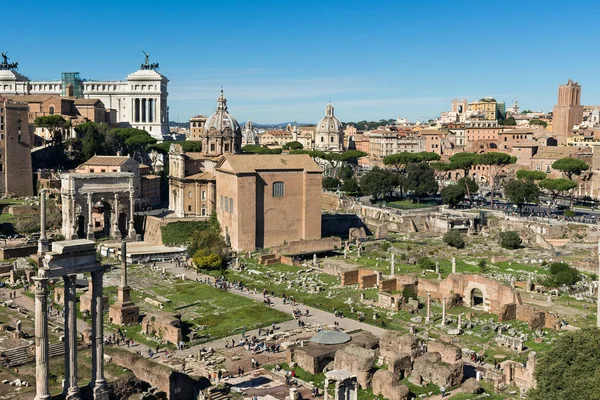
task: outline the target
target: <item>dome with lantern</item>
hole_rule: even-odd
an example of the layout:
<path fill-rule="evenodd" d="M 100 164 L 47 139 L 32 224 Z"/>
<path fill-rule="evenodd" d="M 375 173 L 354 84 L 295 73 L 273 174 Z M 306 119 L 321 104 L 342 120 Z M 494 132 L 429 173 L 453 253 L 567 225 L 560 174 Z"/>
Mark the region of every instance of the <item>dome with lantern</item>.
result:
<path fill-rule="evenodd" d="M 205 122 L 202 141 L 203 152 L 212 156 L 218 156 L 225 153 L 237 153 L 241 152 L 242 136 L 242 130 L 237 120 L 228 112 L 227 101 L 223 94 L 222 88 L 220 95 L 217 101 L 217 108 L 216 112 L 209 116 Z"/>

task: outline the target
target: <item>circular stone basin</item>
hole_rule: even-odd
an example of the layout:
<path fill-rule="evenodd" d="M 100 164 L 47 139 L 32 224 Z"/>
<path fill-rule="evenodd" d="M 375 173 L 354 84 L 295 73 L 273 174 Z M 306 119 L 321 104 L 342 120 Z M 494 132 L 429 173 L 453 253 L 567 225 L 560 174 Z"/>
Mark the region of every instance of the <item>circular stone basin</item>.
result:
<path fill-rule="evenodd" d="M 351 340 L 351 336 L 343 332 L 327 330 L 323 330 L 315 335 L 310 339 L 310 342 L 327 345 L 331 345 L 347 343 Z"/>

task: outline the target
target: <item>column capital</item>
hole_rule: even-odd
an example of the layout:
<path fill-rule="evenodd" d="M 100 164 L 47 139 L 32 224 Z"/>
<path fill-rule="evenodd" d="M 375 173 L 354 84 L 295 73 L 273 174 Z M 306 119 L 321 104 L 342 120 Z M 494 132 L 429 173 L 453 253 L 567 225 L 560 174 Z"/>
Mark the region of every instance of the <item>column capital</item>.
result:
<path fill-rule="evenodd" d="M 34 292 L 36 297 L 45 297 L 48 293 L 48 278 L 44 277 L 34 277 L 32 278 L 35 284 L 35 292 Z"/>

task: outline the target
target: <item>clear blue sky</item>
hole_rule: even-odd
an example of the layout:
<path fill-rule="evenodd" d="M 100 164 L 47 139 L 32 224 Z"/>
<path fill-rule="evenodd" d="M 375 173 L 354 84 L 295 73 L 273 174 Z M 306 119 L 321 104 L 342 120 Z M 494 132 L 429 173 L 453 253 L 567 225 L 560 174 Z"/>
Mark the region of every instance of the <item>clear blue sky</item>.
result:
<path fill-rule="evenodd" d="M 59 79 L 62 71 L 78 71 L 87 79 L 123 79 L 143 61 L 142 49 L 151 54 L 151 62 L 160 62 L 160 72 L 169 78 L 171 120 L 183 121 L 198 113 L 209 114 L 214 111 L 220 87 L 224 87 L 230 111 L 241 123 L 250 117 L 254 122 L 271 123 L 286 121 L 315 122 L 322 116 L 329 99 L 335 107 L 337 116 L 344 121 L 404 117 L 414 120 L 431 118 L 448 109 L 452 98 L 476 99 L 486 96 L 493 96 L 510 104 L 515 97 L 523 108 L 549 111 L 557 100 L 557 86 L 570 78 L 582 84 L 582 104 L 600 104 L 599 55 L 598 50 L 600 2 L 596 1 L 386 1 L 285 1 L 98 1 L 6 1 L 2 3 L 3 39 L 0 50 L 8 50 L 11 61 L 19 61 L 19 71 L 32 79 Z"/>

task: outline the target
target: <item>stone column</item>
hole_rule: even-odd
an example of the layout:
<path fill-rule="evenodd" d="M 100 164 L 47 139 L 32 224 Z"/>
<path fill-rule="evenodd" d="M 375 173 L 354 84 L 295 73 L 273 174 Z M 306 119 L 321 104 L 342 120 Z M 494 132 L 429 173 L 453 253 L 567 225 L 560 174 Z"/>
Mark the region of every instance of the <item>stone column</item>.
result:
<path fill-rule="evenodd" d="M 92 212 L 93 206 L 92 197 L 92 193 L 88 193 L 87 195 L 88 199 L 88 221 L 86 238 L 89 240 L 94 240 L 95 236 L 93 230 Z"/>
<path fill-rule="evenodd" d="M 36 395 L 35 400 L 39 400 L 52 399 L 48 387 L 49 357 L 48 344 L 48 323 L 47 308 L 48 278 L 34 277 L 35 287 L 35 335 L 36 357 Z"/>
<path fill-rule="evenodd" d="M 129 194 L 130 206 L 130 216 L 128 230 L 128 237 L 131 239 L 135 240 L 136 236 L 136 232 L 134 226 L 134 211 L 135 213 L 134 206 L 134 190 L 130 190 Z"/>
<path fill-rule="evenodd" d="M 446 297 L 443 297 L 442 302 L 442 325 L 445 325 L 446 323 Z"/>
<path fill-rule="evenodd" d="M 456 260 L 453 256 L 452 261 L 452 273 L 456 273 Z"/>
<path fill-rule="evenodd" d="M 435 267 L 435 272 L 439 274 L 440 273 L 439 262 L 436 262 Z"/>
<path fill-rule="evenodd" d="M 328 400 L 328 389 L 329 379 L 327 378 L 325 378 L 324 385 L 324 400 Z"/>
<path fill-rule="evenodd" d="M 113 235 L 112 235 L 114 239 L 119 240 L 121 239 L 121 234 L 119 228 L 119 223 L 118 219 L 119 219 L 118 209 L 118 205 L 119 195 L 115 193 L 114 196 L 114 202 L 113 219 L 114 217 L 113 224 Z"/>
<path fill-rule="evenodd" d="M 92 333 L 93 339 L 92 352 L 93 356 L 92 365 L 93 389 L 95 400 L 109 400 L 107 384 L 104 377 L 103 352 L 103 309 L 102 292 L 103 270 L 99 270 L 92 272 Z"/>
<path fill-rule="evenodd" d="M 80 394 L 77 382 L 77 342 L 78 334 L 77 329 L 76 306 L 76 275 L 63 276 L 65 286 L 64 290 L 65 334 L 65 360 L 66 400 L 73 400 L 80 399 Z"/>
<path fill-rule="evenodd" d="M 40 192 L 40 237 L 38 243 L 38 253 L 42 254 L 50 250 L 49 245 L 46 234 L 46 189 L 41 189 Z"/>
<path fill-rule="evenodd" d="M 391 258 L 391 269 L 390 273 L 392 277 L 393 276 L 395 275 L 395 253 L 392 253 Z"/>
<path fill-rule="evenodd" d="M 427 309 L 427 313 L 425 323 L 428 324 L 430 323 L 430 310 L 431 296 L 430 292 L 427 292 L 427 304 L 426 302 Z"/>
<path fill-rule="evenodd" d="M 457 324 L 458 328 L 461 328 L 462 322 L 462 314 L 461 312 L 458 316 L 458 320 Z"/>

